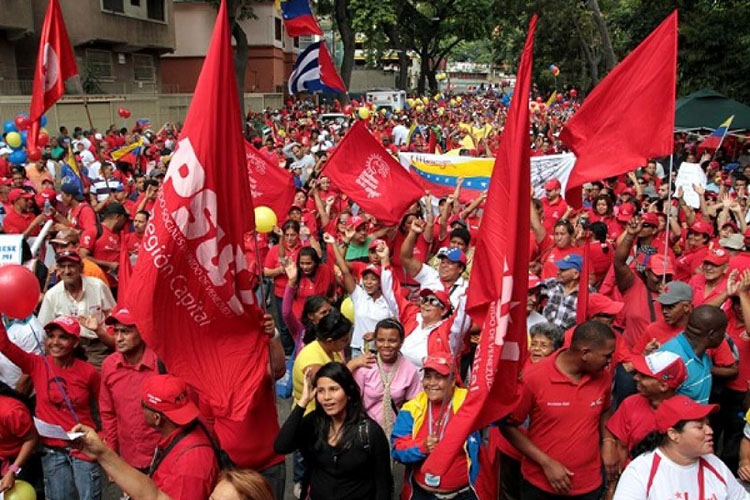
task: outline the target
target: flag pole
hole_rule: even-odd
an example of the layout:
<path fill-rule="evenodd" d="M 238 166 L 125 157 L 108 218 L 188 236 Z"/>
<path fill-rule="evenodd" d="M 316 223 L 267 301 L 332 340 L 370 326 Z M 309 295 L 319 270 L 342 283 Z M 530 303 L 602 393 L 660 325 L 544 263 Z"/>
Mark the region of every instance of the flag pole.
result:
<path fill-rule="evenodd" d="M 670 223 L 672 208 L 671 202 L 672 196 L 672 176 L 674 153 L 674 148 L 670 153 L 669 161 L 668 180 L 668 207 L 666 220 L 665 235 L 664 262 L 667 263 L 671 228 Z M 662 273 L 662 280 L 663 284 L 666 284 L 666 273 Z"/>

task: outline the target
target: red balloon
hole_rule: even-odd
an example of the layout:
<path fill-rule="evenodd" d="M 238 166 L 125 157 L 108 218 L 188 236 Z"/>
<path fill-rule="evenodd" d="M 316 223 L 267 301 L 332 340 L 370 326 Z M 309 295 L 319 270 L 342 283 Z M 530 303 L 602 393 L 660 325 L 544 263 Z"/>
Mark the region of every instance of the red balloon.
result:
<path fill-rule="evenodd" d="M 33 148 L 27 148 L 27 159 L 34 162 L 37 161 L 41 158 L 42 152 L 40 148 L 41 147 L 35 147 Z"/>
<path fill-rule="evenodd" d="M 577 95 L 577 90 L 575 89 L 571 89 L 569 93 L 572 98 L 575 98 Z"/>
<path fill-rule="evenodd" d="M 347 104 L 344 108 L 343 113 L 349 115 L 347 114 L 351 114 L 353 112 L 353 108 L 351 104 Z"/>
<path fill-rule="evenodd" d="M 40 147 L 43 147 L 47 145 L 50 139 L 48 134 L 44 132 L 40 132 L 38 136 L 37 143 Z"/>
<path fill-rule="evenodd" d="M 31 122 L 28 116 L 22 115 L 17 115 L 14 120 L 14 122 L 16 126 L 19 131 L 28 129 L 30 127 L 31 123 Z"/>
<path fill-rule="evenodd" d="M 131 115 L 131 112 L 127 109 L 122 107 L 118 109 L 118 115 L 122 118 L 128 119 Z"/>
<path fill-rule="evenodd" d="M 39 282 L 33 273 L 25 267 L 17 264 L 8 264 L 0 267 L 0 312 L 14 319 L 23 319 L 29 316 L 34 310 L 37 304 L 39 298 L 40 290 Z"/>
<path fill-rule="evenodd" d="M 557 94 L 556 97 L 556 101 L 559 103 L 563 101 L 563 97 L 562 94 Z"/>

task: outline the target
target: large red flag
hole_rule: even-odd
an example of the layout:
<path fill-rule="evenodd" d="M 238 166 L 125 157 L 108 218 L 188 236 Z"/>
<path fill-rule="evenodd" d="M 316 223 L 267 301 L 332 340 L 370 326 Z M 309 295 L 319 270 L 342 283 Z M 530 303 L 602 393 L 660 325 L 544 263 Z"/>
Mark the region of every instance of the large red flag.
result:
<path fill-rule="evenodd" d="M 129 283 L 126 300 L 148 345 L 163 359 L 169 370 L 197 388 L 218 415 L 237 420 L 244 416 L 255 391 L 267 370 L 268 356 L 268 338 L 261 331 L 261 312 L 256 303 L 243 247 L 244 234 L 254 229 L 253 205 L 248 181 L 237 91 L 233 78 L 227 76 L 235 74 L 225 2 L 221 2 L 211 42 L 181 134 L 139 250 L 139 257 Z M 223 137 L 220 145 L 215 137 Z"/>
<path fill-rule="evenodd" d="M 411 176 L 378 142 L 367 129 L 363 121 L 358 121 L 346 135 L 324 167 L 324 171 L 334 185 L 358 204 L 363 210 L 372 215 L 385 225 L 397 225 L 409 206 L 424 195 L 424 190 Z"/>
<path fill-rule="evenodd" d="M 515 400 L 518 377 L 526 353 L 526 306 L 528 282 L 530 216 L 529 212 L 530 174 L 529 111 L 528 106 L 533 57 L 533 44 L 537 18 L 535 14 L 531 20 L 516 79 L 515 91 L 496 157 L 474 257 L 475 269 L 481 269 L 481 273 L 473 272 L 468 286 L 467 312 L 476 323 L 483 326 L 473 365 L 468 396 L 448 428 L 447 433 L 427 459 L 423 470 L 438 476 L 444 473 L 453 456 L 459 452 L 470 433 L 497 420 L 506 414 Z"/>
<path fill-rule="evenodd" d="M 671 154 L 673 147 L 673 137 L 675 113 L 677 46 L 677 11 L 675 11 L 597 85 L 574 116 L 566 124 L 559 137 L 573 150 L 577 157 L 576 163 L 568 179 L 566 191 L 591 181 L 621 174 L 644 164 L 651 157 Z"/>
<path fill-rule="evenodd" d="M 295 190 L 294 177 L 292 173 L 272 163 L 251 144 L 245 140 L 245 147 L 246 165 L 249 184 L 255 206 L 267 206 L 274 211 L 279 221 L 285 220 L 288 211 L 294 201 Z"/>
<path fill-rule="evenodd" d="M 65 26 L 58 0 L 50 0 L 42 27 L 36 66 L 34 77 L 30 113 L 32 127 L 28 138 L 30 150 L 36 145 L 39 126 L 39 119 L 65 93 L 65 81 L 71 77 L 78 74 L 75 58 Z"/>

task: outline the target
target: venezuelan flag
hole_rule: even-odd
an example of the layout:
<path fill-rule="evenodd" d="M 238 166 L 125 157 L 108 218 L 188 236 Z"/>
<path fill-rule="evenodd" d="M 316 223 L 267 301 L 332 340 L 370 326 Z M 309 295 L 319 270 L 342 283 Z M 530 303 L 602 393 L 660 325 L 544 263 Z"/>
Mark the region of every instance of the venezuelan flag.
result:
<path fill-rule="evenodd" d="M 545 103 L 548 108 L 554 103 L 557 95 L 557 91 L 555 90 L 550 96 L 546 103 Z"/>
<path fill-rule="evenodd" d="M 698 148 L 698 153 L 699 153 L 706 149 L 715 150 L 719 149 L 728 132 L 734 117 L 734 115 L 732 115 L 720 125 L 708 136 L 702 141 Z"/>
<path fill-rule="evenodd" d="M 115 161 L 119 160 L 128 154 L 132 152 L 136 156 L 140 153 L 140 149 L 143 145 L 143 140 L 142 138 L 137 141 L 113 151 L 110 156 Z"/>
<path fill-rule="evenodd" d="M 488 189 L 490 180 L 494 166 L 494 158 L 480 158 L 412 153 L 399 153 L 399 161 L 410 170 L 410 171 L 426 189 L 437 196 L 443 197 L 453 193 L 459 177 L 463 177 L 464 181 L 461 189 L 460 198 L 463 203 L 473 200 L 480 194 Z"/>
<path fill-rule="evenodd" d="M 80 169 L 78 165 L 71 147 L 68 145 L 67 155 L 61 167 L 61 176 L 63 184 L 72 184 L 76 185 L 81 193 L 83 193 L 84 187 Z"/>

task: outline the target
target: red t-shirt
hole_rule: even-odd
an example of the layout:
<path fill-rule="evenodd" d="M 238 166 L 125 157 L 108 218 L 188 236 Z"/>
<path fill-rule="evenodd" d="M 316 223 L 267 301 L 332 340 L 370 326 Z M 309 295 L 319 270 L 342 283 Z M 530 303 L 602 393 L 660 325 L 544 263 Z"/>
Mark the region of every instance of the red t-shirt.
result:
<path fill-rule="evenodd" d="M 139 248 L 142 240 L 143 235 L 140 236 L 133 232 L 131 232 L 122 236 L 121 241 L 121 248 L 126 249 L 129 254 L 138 253 Z"/>
<path fill-rule="evenodd" d="M 88 229 L 82 233 L 80 247 L 89 250 L 94 259 L 110 262 L 119 262 L 121 240 L 119 234 L 114 232 L 105 225 L 101 225 L 102 231 L 98 239 L 96 236 L 96 227 Z"/>
<path fill-rule="evenodd" d="M 743 323 L 739 321 L 733 311 L 729 310 L 727 313 L 728 319 L 727 334 L 734 342 L 739 354 L 739 362 L 738 366 L 739 372 L 737 377 L 726 381 L 724 385 L 729 389 L 745 393 L 748 389 L 748 381 L 750 381 L 750 336 L 747 332 Z"/>
<path fill-rule="evenodd" d="M 696 307 L 702 305 L 722 294 L 726 291 L 727 278 L 726 275 L 721 279 L 719 283 L 711 292 L 706 295 L 706 280 L 704 274 L 696 274 L 691 278 L 689 283 L 693 290 L 693 306 Z M 723 304 L 719 304 L 720 308 Z"/>
<path fill-rule="evenodd" d="M 264 267 L 270 269 L 275 269 L 281 266 L 279 259 L 279 245 L 275 245 L 268 252 L 264 260 Z M 286 273 L 282 273 L 274 278 L 274 294 L 278 297 L 283 297 L 284 290 L 287 284 L 288 280 Z M 286 257 L 296 262 L 298 254 L 303 245 L 299 245 L 292 249 L 287 248 L 285 254 Z"/>
<path fill-rule="evenodd" d="M 625 341 L 625 346 L 630 350 L 632 350 L 634 343 L 641 335 L 648 325 L 657 320 L 663 319 L 663 315 L 661 309 L 661 304 L 655 301 L 657 294 L 649 291 L 644 283 L 639 276 L 634 275 L 633 284 L 622 295 L 625 306 L 618 317 L 624 326 L 623 337 Z M 653 306 L 654 319 L 651 318 L 651 309 L 649 306 L 649 300 Z"/>
<path fill-rule="evenodd" d="M 556 201 L 551 203 L 545 196 L 541 200 L 543 207 L 543 212 L 544 216 L 543 225 L 549 235 L 553 233 L 555 224 L 562 218 L 568 208 L 568 204 L 560 196 Z"/>
<path fill-rule="evenodd" d="M 679 333 L 684 330 L 684 327 L 677 325 L 669 325 L 662 317 L 656 321 L 648 325 L 634 340 L 631 350 L 632 354 L 642 355 L 647 345 L 654 339 L 661 345 L 668 341 Z"/>
<path fill-rule="evenodd" d="M 21 234 L 29 227 L 36 217 L 32 212 L 20 213 L 13 208 L 12 207 L 3 220 L 2 227 L 5 234 Z M 30 232 L 30 236 L 34 236 L 38 235 L 40 231 L 40 227 L 38 226 Z"/>
<path fill-rule="evenodd" d="M 300 277 L 295 298 L 293 302 L 293 312 L 296 318 L 301 318 L 305 302 L 307 298 L 313 295 L 320 295 L 332 299 L 334 295 L 336 281 L 332 266 L 325 263 L 321 263 L 312 278 L 306 275 Z"/>
<path fill-rule="evenodd" d="M 574 473 L 568 495 L 580 495 L 597 489 L 602 483 L 599 441 L 599 428 L 601 415 L 610 408 L 611 376 L 603 371 L 597 374 L 586 375 L 576 383 L 560 371 L 556 364 L 560 351 L 529 368 L 525 373 L 521 396 L 509 418 L 510 422 L 520 426 L 530 416 L 528 438 L 544 453 L 561 463 Z M 538 488 L 550 493 L 555 493 L 540 465 L 523 456 L 522 461 L 522 474 L 525 479 Z"/>
<path fill-rule="evenodd" d="M 656 419 L 656 411 L 651 405 L 650 401 L 645 397 L 639 394 L 635 394 L 628 397 L 619 405 L 617 409 L 607 422 L 606 427 L 615 437 L 627 446 L 627 450 L 631 451 L 635 445 L 639 443 L 651 432 L 657 430 Z"/>
<path fill-rule="evenodd" d="M 400 256 L 400 252 L 406 236 L 399 231 L 396 235 L 392 244 L 391 259 L 391 264 L 394 278 L 398 279 L 401 284 L 407 284 L 417 286 L 418 284 L 413 278 L 406 273 L 402 266 Z M 425 240 L 423 235 L 419 235 L 414 246 L 413 258 L 423 263 L 427 262 L 429 254 L 429 245 Z"/>
<path fill-rule="evenodd" d="M 68 217 L 74 228 L 80 231 L 85 231 L 90 228 L 96 228 L 97 219 L 93 208 L 87 203 L 81 201 L 75 208 L 71 210 Z"/>
<path fill-rule="evenodd" d="M 688 282 L 695 273 L 697 268 L 701 266 L 709 249 L 708 246 L 704 246 L 697 249 L 684 252 L 682 256 L 677 259 L 675 267 L 675 273 L 672 279 L 687 282 Z"/>
<path fill-rule="evenodd" d="M 728 274 L 732 272 L 735 269 L 739 270 L 741 274 L 743 270 L 750 269 L 750 253 L 746 252 L 741 252 L 736 255 L 731 257 L 730 258 L 728 269 Z"/>
<path fill-rule="evenodd" d="M 543 280 L 557 276 L 558 270 L 555 262 L 562 259 L 566 256 L 573 253 L 578 253 L 582 255 L 582 250 L 577 247 L 573 246 L 565 248 L 559 248 L 553 245 L 550 249 L 543 253 L 542 260 L 542 264 L 541 279 Z"/>
<path fill-rule="evenodd" d="M 134 218 L 138 210 L 136 210 L 146 196 L 146 192 L 140 194 L 138 198 L 132 206 L 130 213 L 130 217 Z M 141 210 L 146 210 L 149 214 L 153 214 L 153 208 L 155 204 L 155 200 L 147 200 L 145 204 Z"/>
<path fill-rule="evenodd" d="M 196 428 L 179 441 L 165 457 L 152 477 L 156 486 L 173 500 L 190 500 L 209 497 L 218 477 L 219 469 L 214 450 L 203 429 Z M 166 448 L 176 436 L 182 432 L 183 428 L 179 428 L 165 438 L 160 441 L 158 447 L 162 449 Z"/>
<path fill-rule="evenodd" d="M 0 396 L 0 461 L 14 459 L 19 453 L 24 442 L 23 438 L 29 434 L 33 427 L 32 417 L 27 407 L 17 399 L 5 396 Z"/>

